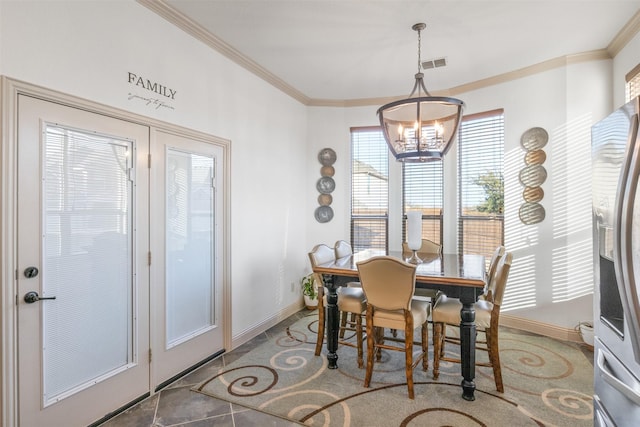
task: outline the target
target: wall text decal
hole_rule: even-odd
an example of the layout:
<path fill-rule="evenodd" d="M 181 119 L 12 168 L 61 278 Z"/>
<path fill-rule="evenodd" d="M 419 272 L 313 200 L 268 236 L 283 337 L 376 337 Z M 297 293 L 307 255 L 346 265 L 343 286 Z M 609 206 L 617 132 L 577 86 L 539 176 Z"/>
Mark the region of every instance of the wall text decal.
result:
<path fill-rule="evenodd" d="M 151 96 L 144 96 L 130 91 L 128 95 L 128 100 L 141 100 L 148 106 L 152 106 L 156 109 L 164 108 L 173 109 L 175 108 L 166 102 L 169 100 L 175 100 L 177 90 L 172 89 L 162 84 L 143 77 L 131 72 L 128 72 L 128 83 L 137 87 L 164 97 L 164 99 Z"/>

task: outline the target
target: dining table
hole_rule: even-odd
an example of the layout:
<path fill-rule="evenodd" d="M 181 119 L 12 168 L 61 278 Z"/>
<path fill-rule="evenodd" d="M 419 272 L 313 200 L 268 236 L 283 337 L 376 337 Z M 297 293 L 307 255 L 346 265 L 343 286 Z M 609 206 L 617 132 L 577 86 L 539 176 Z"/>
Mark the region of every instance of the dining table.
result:
<path fill-rule="evenodd" d="M 475 401 L 475 356 L 476 332 L 474 304 L 483 293 L 486 285 L 486 275 L 485 256 L 470 254 L 433 254 L 420 254 L 421 262 L 416 265 L 416 288 L 435 289 L 452 298 L 457 298 L 462 302 L 460 328 L 461 382 L 463 400 Z M 402 252 L 398 252 L 370 249 L 365 249 L 348 256 L 314 266 L 313 271 L 322 275 L 327 292 L 326 317 L 327 356 L 329 369 L 336 369 L 338 360 L 337 349 L 338 343 L 339 321 L 338 298 L 337 291 L 340 286 L 345 286 L 358 277 L 357 263 L 375 256 L 392 256 L 404 260 Z"/>

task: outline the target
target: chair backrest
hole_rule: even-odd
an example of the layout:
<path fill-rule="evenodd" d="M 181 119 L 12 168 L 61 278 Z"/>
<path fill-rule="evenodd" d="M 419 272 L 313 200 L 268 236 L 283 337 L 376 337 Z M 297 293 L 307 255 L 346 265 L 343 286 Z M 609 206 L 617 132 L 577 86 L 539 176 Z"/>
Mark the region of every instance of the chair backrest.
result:
<path fill-rule="evenodd" d="M 497 265 L 500 259 L 505 253 L 506 250 L 504 246 L 498 246 L 495 250 L 490 261 L 489 268 L 487 274 L 487 281 L 489 284 L 494 277 Z"/>
<path fill-rule="evenodd" d="M 495 288 L 493 292 L 493 304 L 498 307 L 502 305 L 503 298 L 505 291 L 509 273 L 512 262 L 512 252 L 506 252 L 504 256 L 501 257 L 496 268 L 495 277 Z"/>
<path fill-rule="evenodd" d="M 417 251 L 418 257 L 422 254 L 442 254 L 442 246 L 428 239 L 422 239 L 421 248 Z M 408 246 L 408 242 L 403 242 L 402 247 L 403 257 L 408 257 L 412 255 L 412 250 Z"/>
<path fill-rule="evenodd" d="M 329 247 L 325 244 L 317 244 L 308 254 L 312 267 L 326 263 L 332 261 L 336 259 L 334 249 Z"/>
<path fill-rule="evenodd" d="M 374 307 L 389 310 L 410 309 L 411 302 L 415 289 L 416 265 L 407 263 L 397 258 L 386 256 L 377 256 L 358 263 L 357 264 L 361 284 L 368 303 Z"/>
<path fill-rule="evenodd" d="M 495 275 L 497 266 L 500 260 L 504 255 L 506 250 L 504 246 L 498 246 L 494 252 L 490 261 L 489 267 L 486 278 L 487 282 L 487 286 L 484 294 L 487 300 L 493 301 L 493 295 L 495 292 Z"/>
<path fill-rule="evenodd" d="M 352 255 L 353 254 L 353 250 L 351 244 L 343 240 L 339 240 L 334 244 L 335 256 L 337 258 L 341 258 Z"/>
<path fill-rule="evenodd" d="M 312 267 L 333 261 L 335 260 L 335 252 L 333 248 L 331 248 L 325 244 L 317 244 L 308 254 L 310 262 Z M 313 275 L 315 282 L 315 284 L 318 290 L 321 299 L 324 292 L 323 280 L 322 275 L 315 273 Z"/>

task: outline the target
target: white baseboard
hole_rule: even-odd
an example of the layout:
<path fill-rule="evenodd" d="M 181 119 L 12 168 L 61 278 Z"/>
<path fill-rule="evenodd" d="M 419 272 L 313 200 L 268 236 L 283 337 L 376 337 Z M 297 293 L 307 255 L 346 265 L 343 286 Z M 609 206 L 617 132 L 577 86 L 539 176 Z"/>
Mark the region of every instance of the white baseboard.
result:
<path fill-rule="evenodd" d="M 538 334 L 565 341 L 579 342 L 582 343 L 583 341 L 579 332 L 572 328 L 565 328 L 529 319 L 522 318 L 505 314 L 500 314 L 500 325 Z"/>
<path fill-rule="evenodd" d="M 286 307 L 279 312 L 268 318 L 262 322 L 244 331 L 237 335 L 232 337 L 232 347 L 228 351 L 232 350 L 247 342 L 253 338 L 259 335 L 300 310 L 304 307 L 303 301 L 301 299 L 299 302 Z"/>

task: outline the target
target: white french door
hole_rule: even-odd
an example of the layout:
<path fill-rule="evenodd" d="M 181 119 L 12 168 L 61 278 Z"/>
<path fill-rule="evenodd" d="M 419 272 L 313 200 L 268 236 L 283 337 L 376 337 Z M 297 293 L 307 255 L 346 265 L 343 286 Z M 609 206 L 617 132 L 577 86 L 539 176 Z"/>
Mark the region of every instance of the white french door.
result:
<path fill-rule="evenodd" d="M 148 179 L 149 127 L 21 95 L 18 100 L 17 259 L 18 384 L 19 422 L 21 426 L 86 425 L 148 392 L 150 387 L 149 350 L 149 272 Z"/>
<path fill-rule="evenodd" d="M 151 159 L 151 244 L 152 250 L 151 277 L 153 306 L 157 308 L 153 313 L 152 377 L 154 386 L 158 386 L 197 363 L 224 349 L 222 322 L 222 255 L 221 237 L 223 185 L 224 176 L 221 172 L 223 152 L 221 147 L 191 138 L 157 130 L 153 134 L 153 147 Z"/>

